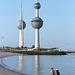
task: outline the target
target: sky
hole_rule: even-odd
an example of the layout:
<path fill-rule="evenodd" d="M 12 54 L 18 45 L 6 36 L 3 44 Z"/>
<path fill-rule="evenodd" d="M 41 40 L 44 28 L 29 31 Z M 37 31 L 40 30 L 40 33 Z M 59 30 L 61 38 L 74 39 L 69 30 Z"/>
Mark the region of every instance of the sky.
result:
<path fill-rule="evenodd" d="M 75 49 L 75 0 L 39 0 L 39 1 L 41 5 L 41 7 L 39 11 L 40 15 L 39 15 L 42 20 L 44 21 L 43 26 L 40 30 L 40 47 L 43 48 L 51 48 L 56 47 L 63 50 L 71 50 Z M 20 0 L 0 0 L 0 47 L 5 46 L 18 47 L 19 45 L 19 30 L 17 28 L 17 24 L 20 19 Z M 24 30 L 24 46 L 31 47 L 33 44 L 34 46 L 35 36 L 35 31 L 31 24 L 31 21 L 34 17 L 35 19 L 35 12 L 34 5 L 36 1 L 37 0 L 22 0 L 22 4 L 23 20 L 24 20 L 26 24 L 26 28 Z"/>

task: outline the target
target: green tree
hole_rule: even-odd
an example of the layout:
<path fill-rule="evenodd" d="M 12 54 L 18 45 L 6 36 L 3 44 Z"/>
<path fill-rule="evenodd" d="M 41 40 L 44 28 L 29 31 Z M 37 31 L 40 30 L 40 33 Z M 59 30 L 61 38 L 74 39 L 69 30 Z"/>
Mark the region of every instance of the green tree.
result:
<path fill-rule="evenodd" d="M 35 48 L 35 46 L 33 44 L 31 48 Z"/>

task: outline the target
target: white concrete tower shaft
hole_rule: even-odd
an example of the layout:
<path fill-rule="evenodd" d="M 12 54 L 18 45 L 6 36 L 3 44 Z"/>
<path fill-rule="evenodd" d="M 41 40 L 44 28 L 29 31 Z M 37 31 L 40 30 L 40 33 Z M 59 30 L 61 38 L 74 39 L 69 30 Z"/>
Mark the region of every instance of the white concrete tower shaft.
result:
<path fill-rule="evenodd" d="M 35 29 L 35 48 L 40 48 L 40 44 L 39 33 L 39 29 Z M 36 9 L 36 17 L 39 17 L 39 9 Z M 38 3 L 38 0 L 36 0 L 36 3 Z"/>
<path fill-rule="evenodd" d="M 39 9 L 36 9 L 36 17 L 39 17 Z M 38 3 L 38 0 L 36 0 L 36 3 Z"/>
<path fill-rule="evenodd" d="M 38 3 L 38 0 L 36 0 L 36 3 Z"/>
<path fill-rule="evenodd" d="M 22 28 L 19 33 L 19 47 L 23 47 L 24 43 L 23 42 L 24 37 L 23 39 L 23 21 L 22 10 L 22 0 L 21 0 L 21 4 L 20 15 L 20 20 L 22 20 Z"/>
<path fill-rule="evenodd" d="M 35 29 L 35 48 L 40 48 L 40 44 L 39 35 L 39 29 Z"/>

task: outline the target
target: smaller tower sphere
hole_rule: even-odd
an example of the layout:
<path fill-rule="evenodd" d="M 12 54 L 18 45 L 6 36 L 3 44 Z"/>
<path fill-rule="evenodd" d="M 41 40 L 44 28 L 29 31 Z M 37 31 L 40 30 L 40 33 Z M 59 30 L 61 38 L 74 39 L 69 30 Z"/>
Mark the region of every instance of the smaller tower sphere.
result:
<path fill-rule="evenodd" d="M 39 29 L 43 26 L 43 22 L 41 18 L 37 17 L 35 17 L 31 22 L 33 28 L 35 29 Z"/>
<path fill-rule="evenodd" d="M 35 3 L 34 8 L 36 9 L 40 9 L 41 7 L 40 3 Z"/>
<path fill-rule="evenodd" d="M 22 22 L 23 24 L 23 30 L 26 26 L 26 23 L 24 21 L 20 20 L 19 19 L 17 26 L 18 29 L 22 30 Z"/>

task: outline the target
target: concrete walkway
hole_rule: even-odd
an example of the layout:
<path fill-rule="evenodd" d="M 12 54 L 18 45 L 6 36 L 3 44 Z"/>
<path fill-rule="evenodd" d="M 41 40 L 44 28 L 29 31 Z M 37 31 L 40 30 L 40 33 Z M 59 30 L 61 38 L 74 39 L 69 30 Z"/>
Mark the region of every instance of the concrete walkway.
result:
<path fill-rule="evenodd" d="M 10 70 L 7 69 L 0 65 L 0 75 L 23 75 L 25 74 L 21 74 L 17 72 Z M 4 52 L 0 52 L 0 58 L 8 56 L 19 55 L 16 53 Z"/>

